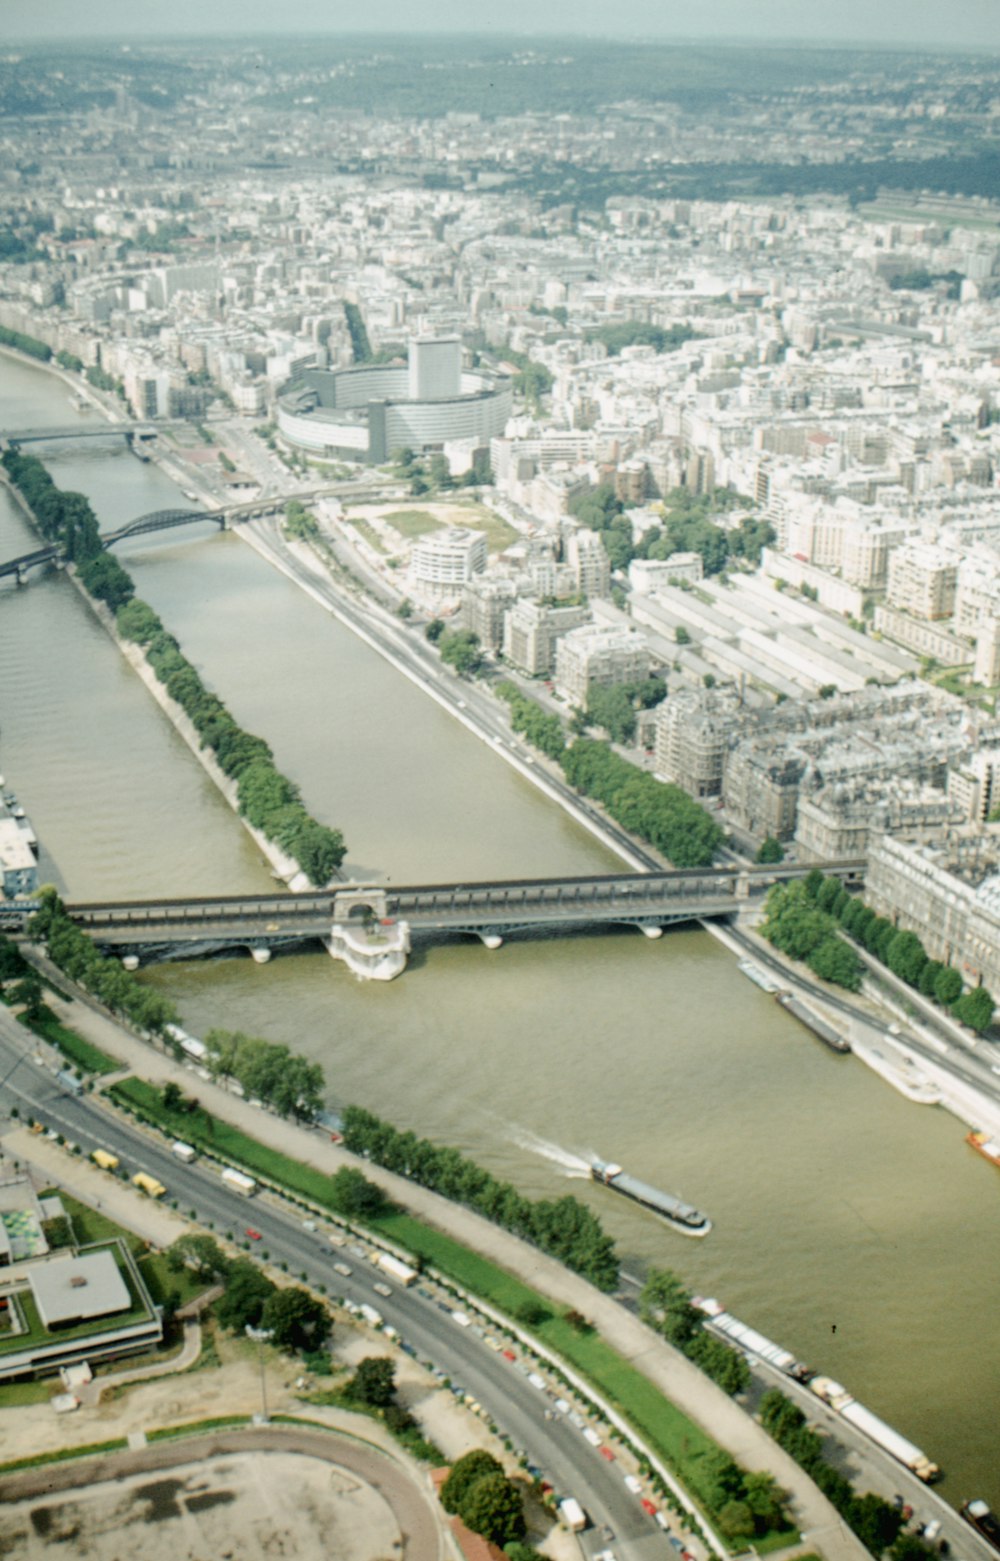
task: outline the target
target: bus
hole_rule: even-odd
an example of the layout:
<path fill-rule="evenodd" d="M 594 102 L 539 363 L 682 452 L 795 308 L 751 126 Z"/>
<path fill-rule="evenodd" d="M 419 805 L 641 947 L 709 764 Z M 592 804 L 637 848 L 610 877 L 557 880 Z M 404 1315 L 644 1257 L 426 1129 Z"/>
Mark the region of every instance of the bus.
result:
<path fill-rule="evenodd" d="M 132 1183 L 143 1193 L 152 1198 L 159 1198 L 165 1195 L 166 1189 L 164 1185 L 148 1173 L 140 1172 L 132 1176 Z"/>
<path fill-rule="evenodd" d="M 248 1198 L 253 1196 L 257 1190 L 257 1183 L 253 1178 L 232 1168 L 228 1167 L 222 1171 L 222 1179 L 226 1186 L 240 1195 Z"/>
<path fill-rule="evenodd" d="M 117 1156 L 109 1151 L 102 1149 L 95 1149 L 91 1155 L 91 1159 L 99 1168 L 113 1172 L 119 1167 L 119 1160 Z"/>

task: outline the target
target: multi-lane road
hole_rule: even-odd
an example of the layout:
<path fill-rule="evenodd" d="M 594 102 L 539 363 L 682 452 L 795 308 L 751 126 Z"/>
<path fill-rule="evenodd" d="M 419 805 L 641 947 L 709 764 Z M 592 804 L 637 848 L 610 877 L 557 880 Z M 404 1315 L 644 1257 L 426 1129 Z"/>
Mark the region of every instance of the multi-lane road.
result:
<path fill-rule="evenodd" d="M 331 1245 L 317 1218 L 304 1223 L 302 1211 L 268 1195 L 245 1200 L 222 1184 L 218 1169 L 203 1161 L 188 1165 L 177 1159 L 159 1136 L 135 1126 L 87 1093 L 76 1095 L 61 1085 L 53 1070 L 60 1066 L 0 1005 L 0 1109 L 6 1116 L 15 1105 L 22 1120 L 30 1114 L 89 1154 L 94 1148 L 112 1149 L 129 1175 L 144 1169 L 162 1182 L 180 1211 L 238 1242 L 249 1241 L 251 1254 L 287 1264 L 288 1272 L 349 1302 L 374 1307 L 419 1359 L 430 1364 L 476 1401 L 560 1495 L 575 1495 L 593 1522 L 580 1541 L 587 1556 L 610 1546 L 620 1561 L 664 1561 L 674 1554 L 664 1534 L 626 1485 L 621 1460 L 611 1461 L 585 1438 L 583 1417 L 575 1410 L 579 1424 L 554 1406 L 562 1391 L 550 1379 L 546 1367 L 503 1338 L 513 1361 L 487 1340 L 490 1327 L 474 1317 L 466 1326 L 453 1315 L 462 1305 L 427 1280 L 407 1290 L 391 1284 L 389 1297 L 373 1289 L 384 1278 L 368 1260 L 368 1248 L 356 1237 L 340 1248 Z M 350 1275 L 338 1273 L 333 1263 L 349 1266 Z M 67 1159 L 67 1183 L 71 1185 L 72 1161 Z M 616 1536 L 612 1542 L 602 1532 L 606 1525 Z M 259 1241 L 246 1236 L 248 1228 L 259 1233 Z M 546 1386 L 529 1380 L 529 1371 Z"/>

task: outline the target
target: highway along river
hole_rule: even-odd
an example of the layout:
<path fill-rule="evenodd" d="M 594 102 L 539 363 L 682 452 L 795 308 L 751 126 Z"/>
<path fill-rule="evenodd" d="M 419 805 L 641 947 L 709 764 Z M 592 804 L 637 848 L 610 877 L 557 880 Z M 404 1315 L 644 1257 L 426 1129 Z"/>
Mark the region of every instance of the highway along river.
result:
<path fill-rule="evenodd" d="M 830 1054 L 738 973 L 735 960 L 702 931 L 682 930 L 651 944 L 633 931 L 564 941 L 438 947 L 418 954 L 393 985 L 362 986 L 324 954 L 158 968 L 147 978 L 176 998 L 195 1033 L 221 1023 L 282 1040 L 323 1062 L 334 1101 L 355 1101 L 474 1156 L 536 1196 L 575 1191 L 599 1210 L 632 1265 L 664 1264 L 848 1387 L 944 1466 L 951 1501 L 979 1494 L 1000 1507 L 995 1428 L 1000 1391 L 998 1174 L 963 1144 L 964 1127 L 942 1111 L 909 1104 L 855 1059 Z M 613 858 L 525 781 L 234 536 L 207 527 L 131 543 L 123 553 L 139 587 L 243 724 L 266 736 L 315 815 L 345 830 L 351 872 L 411 882 L 613 869 Z M 21 589 L 0 585 L 0 663 L 3 669 L 0 762 L 29 810 L 47 853 L 47 870 L 73 898 L 251 891 L 270 887 L 270 870 L 67 581 L 51 573 Z M 89 494 L 105 528 L 179 499 L 161 471 L 105 444 L 41 449 L 57 483 Z M 705 1208 L 716 1225 L 706 1242 L 689 1241 L 573 1173 L 590 1150 Z M 0 362 L 0 427 L 63 425 L 74 417 L 65 388 L 41 370 Z M 0 492 L 0 557 L 31 548 L 33 536 L 8 496 Z"/>

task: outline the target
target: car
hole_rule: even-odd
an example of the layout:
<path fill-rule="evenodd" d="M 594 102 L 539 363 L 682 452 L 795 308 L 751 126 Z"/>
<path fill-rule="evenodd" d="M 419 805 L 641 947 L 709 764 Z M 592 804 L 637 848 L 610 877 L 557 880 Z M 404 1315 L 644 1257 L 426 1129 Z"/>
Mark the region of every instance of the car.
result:
<path fill-rule="evenodd" d="M 501 1351 L 502 1357 L 510 1362 L 516 1362 L 517 1358 L 516 1353 L 509 1349 L 505 1349 Z"/>
<path fill-rule="evenodd" d="M 644 1511 L 651 1517 L 656 1518 L 658 1514 L 658 1509 L 652 1501 L 645 1497 L 641 1499 L 641 1505 Z"/>
<path fill-rule="evenodd" d="M 316 1232 L 317 1228 L 316 1222 L 310 1219 L 307 1219 L 302 1222 L 302 1228 L 307 1231 L 312 1233 Z"/>
<path fill-rule="evenodd" d="M 246 1227 L 245 1234 L 250 1240 L 259 1241 L 262 1239 L 261 1233 L 256 1229 L 252 1227 Z"/>
<path fill-rule="evenodd" d="M 629 1474 L 624 1476 L 624 1482 L 628 1490 L 635 1495 L 642 1495 L 642 1485 L 637 1476 Z"/>
<path fill-rule="evenodd" d="M 684 1548 L 682 1541 L 675 1535 L 671 1534 L 669 1536 L 669 1544 L 679 1553 L 683 1552 Z"/>
<path fill-rule="evenodd" d="M 927 1542 L 932 1542 L 937 1539 L 941 1531 L 942 1523 L 940 1519 L 934 1519 L 926 1525 L 923 1538 Z"/>
<path fill-rule="evenodd" d="M 384 1297 L 389 1297 L 393 1294 L 391 1287 L 381 1282 L 376 1282 L 373 1287 L 375 1292 Z"/>
<path fill-rule="evenodd" d="M 615 1461 L 615 1454 L 611 1448 L 606 1445 L 602 1445 L 599 1449 L 600 1456 L 609 1462 Z"/>

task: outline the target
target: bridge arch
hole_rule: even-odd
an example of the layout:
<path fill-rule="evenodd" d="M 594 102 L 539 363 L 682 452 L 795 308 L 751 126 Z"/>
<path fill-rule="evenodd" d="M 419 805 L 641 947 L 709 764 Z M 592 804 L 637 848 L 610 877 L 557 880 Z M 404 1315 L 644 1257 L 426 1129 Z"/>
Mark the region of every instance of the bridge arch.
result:
<path fill-rule="evenodd" d="M 354 889 L 336 892 L 333 898 L 333 921 L 338 922 L 362 922 L 374 919 L 383 920 L 387 914 L 387 901 L 385 891 L 377 888 L 372 890 Z"/>

